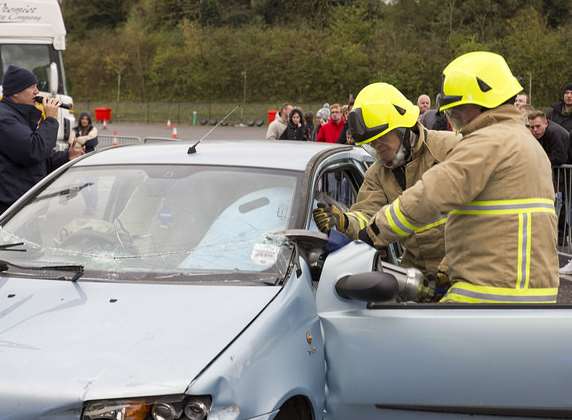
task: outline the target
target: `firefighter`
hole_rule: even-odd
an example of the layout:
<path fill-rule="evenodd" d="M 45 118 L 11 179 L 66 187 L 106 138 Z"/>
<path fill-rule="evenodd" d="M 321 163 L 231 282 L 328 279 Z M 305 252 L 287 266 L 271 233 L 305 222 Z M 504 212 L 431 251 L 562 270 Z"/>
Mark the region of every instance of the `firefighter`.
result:
<path fill-rule="evenodd" d="M 438 103 L 439 109 L 445 112 L 454 129 L 462 134 L 462 139 L 443 161 L 426 172 L 421 180 L 376 214 L 362 233 L 362 237 L 379 247 L 414 234 L 442 214 L 447 214 L 445 245 L 451 285 L 441 302 L 488 303 L 556 303 L 558 290 L 557 223 L 554 207 L 554 194 L 550 162 L 539 143 L 522 123 L 522 116 L 513 106 L 514 98 L 522 89 L 502 56 L 488 52 L 471 52 L 456 58 L 444 69 L 442 87 Z M 353 126 L 362 127 L 363 132 L 380 129 L 367 120 L 365 112 L 354 114 Z"/>
<path fill-rule="evenodd" d="M 345 214 L 339 207 L 320 203 L 318 208 L 314 210 L 313 215 L 319 229 L 324 232 L 329 232 L 332 227 L 354 239 L 358 239 L 358 233 L 366 226 L 370 219 L 377 211 L 397 198 L 403 191 L 416 183 L 427 170 L 444 159 L 458 141 L 457 135 L 450 132 L 427 131 L 418 121 L 419 108 L 411 103 L 400 91 L 393 86 L 385 83 L 374 83 L 363 88 L 356 98 L 352 113 L 359 115 L 359 119 L 353 118 L 349 122 L 364 121 L 370 129 L 363 126 L 350 126 L 350 132 L 357 145 L 361 145 L 377 157 L 376 161 L 368 170 L 358 194 L 356 203 Z M 401 241 L 405 249 L 401 265 L 418 268 L 426 274 L 435 273 L 445 253 L 444 242 L 444 223 L 447 217 L 443 217 Z"/>

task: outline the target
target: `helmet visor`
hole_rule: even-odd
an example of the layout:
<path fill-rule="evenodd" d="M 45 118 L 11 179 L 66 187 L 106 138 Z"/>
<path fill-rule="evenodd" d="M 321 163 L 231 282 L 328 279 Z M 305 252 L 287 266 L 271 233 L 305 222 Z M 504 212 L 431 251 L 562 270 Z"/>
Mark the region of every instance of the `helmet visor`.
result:
<path fill-rule="evenodd" d="M 444 95 L 443 93 L 439 93 L 437 96 L 437 106 L 438 110 L 442 111 L 447 108 L 451 104 L 462 100 L 462 96 L 450 95 Z"/>
<path fill-rule="evenodd" d="M 377 136 L 389 128 L 389 124 L 385 123 L 375 127 L 368 128 L 364 120 L 361 108 L 358 108 L 351 111 L 348 116 L 348 124 L 351 136 L 358 146 L 365 142 L 373 140 Z"/>

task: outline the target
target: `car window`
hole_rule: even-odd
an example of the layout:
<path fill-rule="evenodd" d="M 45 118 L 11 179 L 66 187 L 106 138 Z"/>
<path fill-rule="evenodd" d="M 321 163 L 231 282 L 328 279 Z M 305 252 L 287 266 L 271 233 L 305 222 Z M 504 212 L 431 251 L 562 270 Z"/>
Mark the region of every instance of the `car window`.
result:
<path fill-rule="evenodd" d="M 356 167 L 349 163 L 341 165 L 338 163 L 327 169 L 320 174 L 314 186 L 314 194 L 312 202 L 312 209 L 316 208 L 318 202 L 325 198 L 329 201 L 336 201 L 342 207 L 348 209 L 356 201 L 359 188 L 363 180 L 363 175 Z M 318 230 L 314 220 L 311 216 L 308 223 L 308 229 L 314 231 Z"/>
<path fill-rule="evenodd" d="M 357 169 L 344 166 L 344 167 L 327 170 L 320 176 L 316 189 L 318 193 L 322 193 L 327 195 L 334 200 L 342 204 L 348 208 L 356 201 L 360 182 L 356 182 Z"/>
<path fill-rule="evenodd" d="M 72 168 L 33 198 L 16 214 L 1 227 L 0 240 L 5 242 L 23 241 L 28 251 L 25 256 L 10 255 L 10 260 L 21 257 L 29 264 L 35 262 L 43 264 L 65 263 L 82 264 L 89 270 L 107 273 L 163 272 L 168 273 L 207 273 L 213 271 L 248 272 L 279 271 L 285 268 L 283 260 L 290 250 L 271 234 L 292 227 L 298 206 L 296 193 L 301 173 L 276 170 L 197 166 L 132 166 Z"/>

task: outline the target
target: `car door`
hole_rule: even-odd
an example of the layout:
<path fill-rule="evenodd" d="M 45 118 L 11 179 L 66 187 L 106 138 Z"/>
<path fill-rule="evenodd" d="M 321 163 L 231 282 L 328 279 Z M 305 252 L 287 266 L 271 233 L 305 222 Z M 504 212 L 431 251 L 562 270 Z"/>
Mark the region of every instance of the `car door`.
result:
<path fill-rule="evenodd" d="M 327 419 L 422 419 L 461 418 L 482 419 L 508 415 L 512 418 L 572 418 L 572 307 L 568 305 L 505 305 L 386 303 L 372 303 L 341 298 L 336 291 L 336 284 L 343 276 L 378 269 L 376 250 L 361 242 L 353 242 L 326 258 L 317 292 L 317 304 L 324 334 L 327 366 Z"/>

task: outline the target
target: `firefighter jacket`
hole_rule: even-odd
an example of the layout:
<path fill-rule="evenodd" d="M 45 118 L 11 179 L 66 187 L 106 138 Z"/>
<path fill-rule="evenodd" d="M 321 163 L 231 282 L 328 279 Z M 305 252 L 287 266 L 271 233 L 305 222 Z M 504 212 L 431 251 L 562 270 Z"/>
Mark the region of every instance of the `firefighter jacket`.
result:
<path fill-rule="evenodd" d="M 407 237 L 443 215 L 448 214 L 445 230 L 446 256 L 452 285 L 442 300 L 446 302 L 519 303 L 556 303 L 559 282 L 557 251 L 557 223 L 554 208 L 554 194 L 550 163 L 542 148 L 522 123 L 522 117 L 512 105 L 505 105 L 485 112 L 462 129 L 462 139 L 443 162 L 424 173 L 421 180 L 376 214 L 366 229 L 376 245 L 385 245 L 394 240 Z"/>
<path fill-rule="evenodd" d="M 403 191 L 392 170 L 384 166 L 381 162 L 377 161 L 368 169 L 363 183 L 358 193 L 357 201 L 346 214 L 348 221 L 347 234 L 354 239 L 358 238 L 359 231 L 366 227 L 371 217 L 384 206 L 395 200 Z M 435 273 L 438 266 L 445 254 L 444 239 L 444 218 L 409 236 L 399 239 L 405 250 L 402 260 L 402 265 L 415 267 L 425 272 Z M 442 161 L 457 143 L 459 138 L 454 133 L 445 131 L 429 131 L 418 125 L 420 134 L 412 153 L 412 160 L 405 166 L 405 185 L 407 189 L 415 184 L 428 169 Z"/>

